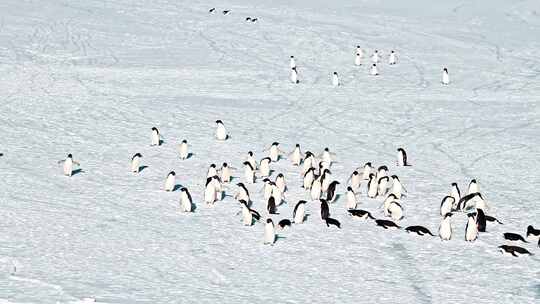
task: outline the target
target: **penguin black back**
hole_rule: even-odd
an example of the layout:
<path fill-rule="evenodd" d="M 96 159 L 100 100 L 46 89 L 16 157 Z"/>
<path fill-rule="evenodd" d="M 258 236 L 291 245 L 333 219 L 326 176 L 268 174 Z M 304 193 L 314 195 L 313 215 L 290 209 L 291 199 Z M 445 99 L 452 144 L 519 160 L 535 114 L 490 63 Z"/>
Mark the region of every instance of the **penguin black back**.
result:
<path fill-rule="evenodd" d="M 417 234 L 421 236 L 428 234 L 432 236 L 434 236 L 428 229 L 422 226 L 414 225 L 416 226 L 410 226 L 405 229 L 408 232 L 412 232 Z"/>
<path fill-rule="evenodd" d="M 275 198 L 272 196 L 271 196 L 268 201 L 267 209 L 269 214 L 276 214 L 276 205 Z"/>
<path fill-rule="evenodd" d="M 339 228 L 340 229 L 341 229 L 341 225 L 339 221 L 335 219 L 329 217 L 328 216 L 325 220 L 327 226 L 330 227 L 330 225 L 333 225 Z"/>
<path fill-rule="evenodd" d="M 485 232 L 486 230 L 486 219 L 485 214 L 482 209 L 477 209 L 477 214 L 476 219 L 477 227 L 479 232 Z"/>
<path fill-rule="evenodd" d="M 327 201 L 323 199 L 321 199 L 321 218 L 324 220 L 330 216 L 329 207 Z"/>
<path fill-rule="evenodd" d="M 375 221 L 377 225 L 382 227 L 385 229 L 392 228 L 396 228 L 398 229 L 402 228 L 395 223 L 393 221 L 381 219 L 376 219 Z"/>
<path fill-rule="evenodd" d="M 525 255 L 531 255 L 533 254 L 526 249 L 518 246 L 504 245 L 502 245 L 498 247 L 505 252 L 509 253 L 515 257 L 518 257 L 518 254 Z"/>
<path fill-rule="evenodd" d="M 503 235 L 506 240 L 515 241 L 521 241 L 525 243 L 529 243 L 520 235 L 515 233 L 504 233 Z"/>
<path fill-rule="evenodd" d="M 282 228 L 283 230 L 286 227 L 290 227 L 291 225 L 291 221 L 288 219 L 281 219 L 283 220 L 279 221 L 278 226 Z"/>
<path fill-rule="evenodd" d="M 367 216 L 368 218 L 375 219 L 371 214 L 371 213 L 365 210 L 359 209 L 349 209 L 348 211 L 351 216 L 360 217 L 362 217 Z"/>
<path fill-rule="evenodd" d="M 530 235 L 535 236 L 540 236 L 540 229 L 536 229 L 531 225 L 530 224 L 527 228 L 527 232 L 526 234 L 528 238 Z"/>

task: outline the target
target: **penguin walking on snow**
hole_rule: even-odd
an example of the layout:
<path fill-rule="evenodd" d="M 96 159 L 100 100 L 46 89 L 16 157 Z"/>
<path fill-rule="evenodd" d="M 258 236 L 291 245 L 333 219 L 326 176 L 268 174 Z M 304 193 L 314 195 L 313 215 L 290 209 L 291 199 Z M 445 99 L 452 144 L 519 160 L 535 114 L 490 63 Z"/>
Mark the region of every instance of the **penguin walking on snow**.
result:
<path fill-rule="evenodd" d="M 316 178 L 314 173 L 315 169 L 314 168 L 310 168 L 304 175 L 303 180 L 303 188 L 306 190 L 310 190 L 315 179 Z"/>
<path fill-rule="evenodd" d="M 181 189 L 180 199 L 181 211 L 184 212 L 192 212 L 193 210 L 192 208 L 193 204 L 191 195 L 186 187 Z"/>
<path fill-rule="evenodd" d="M 243 201 L 242 200 L 249 204 L 250 200 L 250 195 L 248 190 L 244 184 L 243 183 L 239 183 L 237 184 L 238 188 L 238 191 L 235 193 L 234 198 L 239 201 Z"/>
<path fill-rule="evenodd" d="M 447 213 L 442 220 L 439 229 L 439 235 L 442 241 L 443 240 L 450 240 L 452 237 L 453 232 L 451 224 L 451 219 L 452 213 Z"/>
<path fill-rule="evenodd" d="M 262 177 L 266 177 L 270 176 L 270 163 L 271 161 L 269 157 L 262 158 L 259 164 L 259 168 L 260 176 Z"/>
<path fill-rule="evenodd" d="M 347 189 L 346 198 L 346 207 L 348 210 L 355 209 L 356 209 L 357 205 L 357 200 L 356 195 L 351 186 L 350 185 Z"/>
<path fill-rule="evenodd" d="M 396 54 L 394 50 L 392 50 L 389 56 L 389 57 L 388 61 L 389 65 L 395 65 L 397 63 L 397 59 Z"/>
<path fill-rule="evenodd" d="M 226 162 L 224 162 L 220 170 L 221 172 L 221 181 L 224 183 L 228 183 L 231 181 L 232 177 L 232 170 L 233 168 L 229 166 Z"/>
<path fill-rule="evenodd" d="M 370 70 L 370 74 L 373 76 L 378 76 L 379 74 L 379 72 L 376 64 L 374 63 L 373 63 Z"/>
<path fill-rule="evenodd" d="M 280 143 L 278 142 L 273 142 L 271 146 L 268 148 L 269 154 L 269 159 L 273 162 L 278 162 L 281 157 L 281 156 L 285 154 L 285 152 L 280 149 L 279 146 Z"/>
<path fill-rule="evenodd" d="M 244 167 L 244 175 L 245 179 L 248 184 L 252 184 L 255 183 L 255 170 L 251 164 L 250 162 L 246 161 L 243 163 Z"/>
<path fill-rule="evenodd" d="M 70 177 L 73 175 L 73 165 L 81 166 L 80 165 L 80 163 L 76 161 L 73 160 L 73 158 L 72 154 L 68 154 L 66 159 L 58 161 L 58 164 L 63 164 L 63 174 Z"/>
<path fill-rule="evenodd" d="M 333 72 L 332 80 L 332 84 L 335 88 L 336 87 L 340 86 L 340 83 L 339 78 L 337 72 Z"/>
<path fill-rule="evenodd" d="M 469 242 L 472 242 L 476 240 L 478 236 L 478 229 L 476 221 L 474 214 L 470 213 L 468 215 L 467 213 L 468 219 L 468 221 L 466 226 L 465 235 L 465 240 Z"/>
<path fill-rule="evenodd" d="M 330 183 L 326 192 L 327 193 L 327 197 L 326 199 L 328 203 L 333 203 L 336 199 L 337 198 L 336 187 L 340 184 L 338 181 L 334 181 Z"/>
<path fill-rule="evenodd" d="M 297 69 L 296 67 L 292 68 L 291 67 L 290 78 L 291 82 L 294 84 L 299 84 L 299 79 Z"/>
<path fill-rule="evenodd" d="M 229 136 L 223 123 L 221 120 L 216 120 L 216 131 L 215 135 L 217 140 L 224 141 L 228 139 L 229 137 Z"/>
<path fill-rule="evenodd" d="M 362 178 L 360 174 L 356 169 L 351 175 L 348 180 L 348 184 L 349 184 L 351 189 L 354 191 L 358 190 L 360 188 L 362 180 Z"/>
<path fill-rule="evenodd" d="M 479 190 L 479 188 L 478 184 L 476 180 L 477 179 L 472 179 L 469 184 L 468 189 L 468 193 L 466 194 L 472 194 L 481 192 Z"/>
<path fill-rule="evenodd" d="M 189 157 L 188 146 L 187 140 L 184 139 L 179 145 L 178 150 L 179 148 L 179 155 L 180 159 L 184 160 L 188 158 Z"/>
<path fill-rule="evenodd" d="M 151 146 L 160 146 L 162 142 L 162 138 L 159 131 L 156 127 L 152 127 L 151 144 Z"/>
<path fill-rule="evenodd" d="M 449 78 L 449 74 L 447 68 L 445 68 L 443 69 L 442 80 L 442 84 L 444 85 L 448 85 L 450 82 Z"/>
<path fill-rule="evenodd" d="M 204 193 L 204 200 L 207 205 L 213 205 L 216 201 L 217 199 L 216 194 L 217 190 L 213 181 L 213 177 L 208 177 L 206 183 Z"/>
<path fill-rule="evenodd" d="M 249 208 L 247 202 L 243 200 L 239 201 L 242 207 L 242 213 L 243 223 L 245 226 L 249 226 L 253 225 L 254 221 L 258 221 L 261 217 L 259 213 L 258 212 L 254 210 Z"/>
<path fill-rule="evenodd" d="M 300 200 L 295 206 L 293 212 L 293 220 L 295 224 L 301 224 L 304 222 L 305 218 L 305 205 L 307 202 L 303 200 Z"/>
<path fill-rule="evenodd" d="M 397 166 L 401 167 L 405 166 L 409 166 L 409 164 L 407 158 L 407 154 L 403 148 L 398 148 L 397 151 Z"/>
<path fill-rule="evenodd" d="M 207 178 L 215 176 L 219 175 L 218 174 L 216 167 L 216 165 L 215 164 L 211 164 L 209 167 L 209 168 L 207 172 Z"/>
<path fill-rule="evenodd" d="M 298 144 L 296 144 L 294 149 L 289 155 L 289 157 L 291 160 L 292 165 L 297 166 L 299 166 L 300 165 L 302 161 L 303 155 L 300 149 L 300 145 Z"/>
<path fill-rule="evenodd" d="M 171 171 L 167 176 L 165 183 L 165 185 L 164 190 L 168 192 L 174 191 L 176 179 L 175 172 L 173 171 Z"/>
<path fill-rule="evenodd" d="M 131 164 L 131 171 L 134 173 L 139 173 L 141 169 L 140 164 L 140 160 L 142 157 L 143 156 L 139 153 L 137 153 L 132 157 Z"/>
<path fill-rule="evenodd" d="M 268 218 L 266 223 L 265 225 L 264 242 L 265 246 L 267 244 L 273 245 L 275 242 L 276 238 L 274 224 L 271 218 Z"/>

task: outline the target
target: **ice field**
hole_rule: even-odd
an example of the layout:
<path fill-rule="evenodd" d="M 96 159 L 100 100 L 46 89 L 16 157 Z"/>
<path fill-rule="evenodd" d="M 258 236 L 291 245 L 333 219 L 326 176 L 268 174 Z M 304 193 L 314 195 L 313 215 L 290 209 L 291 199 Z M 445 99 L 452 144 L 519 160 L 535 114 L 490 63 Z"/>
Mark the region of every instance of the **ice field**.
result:
<path fill-rule="evenodd" d="M 535 255 L 517 258 L 502 255 L 497 247 L 509 243 L 501 237 L 505 231 L 525 235 L 527 225 L 540 226 L 540 147 L 540 1 L 454 1 L 307 1 L 226 1 L 62 0 L 37 1 L 1 0 L 0 5 L 0 177 L 0 303 L 381 303 L 540 303 L 540 249 L 535 238 L 527 244 L 517 243 Z M 321 219 L 318 201 L 307 202 L 308 221 L 280 232 L 275 246 L 263 245 L 264 220 L 250 227 L 242 225 L 239 205 L 232 197 L 243 178 L 242 162 L 250 149 L 258 160 L 268 155 L 262 150 L 276 140 L 289 153 L 296 143 L 318 155 L 326 147 L 337 154 L 331 177 L 341 182 L 338 201 L 330 205 L 331 216 L 341 222 L 342 229 L 327 227 Z M 401 200 L 406 213 L 399 226 L 424 225 L 437 235 L 441 199 L 450 192 L 452 182 L 457 182 L 463 192 L 474 177 L 489 205 L 488 214 L 499 218 L 505 225 L 492 224 L 472 243 L 464 241 L 466 214 L 453 215 L 454 237 L 449 241 L 383 229 L 372 222 L 352 219 L 345 208 L 346 181 L 353 170 L 369 161 L 398 175 L 409 193 Z M 283 172 L 289 189 L 274 221 L 291 217 L 296 201 L 309 198 L 302 186 L 301 170 L 285 158 L 271 165 L 273 178 Z M 227 197 L 210 208 L 203 203 L 206 172 L 211 162 L 220 166 L 223 161 L 238 169 L 232 184 L 226 186 Z M 164 180 L 171 169 L 177 173 L 177 183 L 189 189 L 198 208 L 188 215 L 179 211 L 179 191 L 163 192 Z M 380 200 L 361 195 L 358 208 L 369 210 L 376 218 L 384 218 Z M 59 163 L 70 152 L 83 169 L 71 177 L 63 176 Z M 265 217 L 261 180 L 249 187 L 255 209 Z M 381 53 L 380 76 L 369 76 L 369 57 L 376 48 Z M 214 140 L 215 120 L 222 119 L 232 138 L 224 142 Z M 137 175 L 129 171 L 131 156 L 140 151 L 145 169 Z M 396 148 L 406 148 L 412 167 L 396 167 Z M 185 161 L 178 158 L 178 143 L 187 138 L 193 156 Z M 301 83 L 289 82 L 289 58 L 295 56 Z M 165 142 L 159 147 L 150 147 L 151 127 L 158 127 Z M 353 65 L 356 44 L 365 49 L 365 63 L 360 67 Z M 451 84 L 445 87 L 440 83 L 443 66 L 449 69 Z M 343 85 L 333 88 L 330 76 L 338 71 Z M 397 66 L 386 64 L 390 50 L 397 52 Z M 245 22 L 246 17 L 258 18 L 258 22 Z"/>

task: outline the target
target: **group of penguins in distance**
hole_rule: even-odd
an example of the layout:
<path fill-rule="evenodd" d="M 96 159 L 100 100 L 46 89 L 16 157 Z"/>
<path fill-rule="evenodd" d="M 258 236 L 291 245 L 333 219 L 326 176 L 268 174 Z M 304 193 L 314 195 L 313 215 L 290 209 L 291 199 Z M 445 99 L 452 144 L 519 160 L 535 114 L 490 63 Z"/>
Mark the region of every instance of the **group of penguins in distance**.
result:
<path fill-rule="evenodd" d="M 382 59 L 382 55 L 378 50 L 374 50 L 370 57 L 371 61 L 371 65 L 369 73 L 373 76 L 379 76 L 379 71 L 378 65 Z M 299 84 L 300 82 L 296 60 L 294 56 L 290 56 L 290 81 L 295 84 Z M 363 49 L 357 44 L 356 49 L 354 63 L 357 66 L 361 66 L 364 61 L 365 53 Z M 393 50 L 391 50 L 388 56 L 388 65 L 396 65 L 398 60 L 396 52 Z M 445 67 L 442 72 L 442 76 L 441 83 L 445 85 L 450 84 L 450 81 L 448 69 Z M 332 85 L 335 87 L 342 86 L 337 72 L 333 72 L 332 77 Z M 259 18 L 247 17 L 245 19 L 246 22 L 257 22 Z M 223 10 L 222 14 L 227 16 L 230 12 L 230 10 Z M 216 8 L 211 8 L 208 12 L 212 14 L 216 12 Z"/>
<path fill-rule="evenodd" d="M 267 150 L 269 155 L 257 162 L 252 151 L 248 151 L 243 167 L 245 183 L 253 184 L 262 179 L 267 215 L 276 214 L 277 208 L 285 202 L 285 194 L 287 187 L 284 175 L 279 172 L 274 181 L 270 180 L 271 172 L 270 165 L 284 158 L 289 159 L 293 166 L 297 166 L 303 178 L 302 188 L 306 191 L 312 202 L 320 202 L 320 215 L 322 220 L 328 227 L 333 226 L 341 228 L 341 223 L 330 216 L 330 205 L 334 203 L 338 197 L 336 189 L 340 182 L 332 179 L 331 167 L 336 155 L 327 148 L 320 155 L 316 155 L 309 151 L 302 152 L 298 143 L 290 154 L 281 150 L 278 142 L 274 142 Z M 401 199 L 407 194 L 398 176 L 389 174 L 387 166 L 374 167 L 368 162 L 364 166 L 354 170 L 347 181 L 346 206 L 349 215 L 354 218 L 373 221 L 385 229 L 402 229 L 396 222 L 405 217 Z M 453 182 L 449 195 L 443 198 L 440 207 L 440 214 L 442 218 L 439 229 L 439 238 L 444 241 L 450 240 L 453 236 L 451 217 L 458 212 L 467 212 L 467 223 L 465 231 L 465 241 L 474 242 L 480 233 L 485 232 L 487 221 L 502 224 L 499 220 L 486 214 L 487 202 L 481 193 L 477 181 L 473 179 L 470 183 L 466 195 L 462 195 L 457 184 Z M 224 198 L 224 185 L 231 182 L 233 168 L 224 162 L 220 169 L 214 164 L 209 166 L 204 193 L 204 202 L 208 205 L 213 205 Z M 241 207 L 242 221 L 244 225 L 250 226 L 261 220 L 262 214 L 251 208 L 252 203 L 246 184 L 240 182 L 234 197 Z M 383 198 L 382 208 L 385 216 L 393 219 L 377 219 L 369 211 L 357 209 L 358 195 L 364 182 L 368 198 Z M 277 225 L 283 229 L 292 225 L 302 224 L 306 219 L 306 200 L 301 200 L 295 205 L 291 220 L 284 218 Z M 180 189 L 180 208 L 182 212 L 193 212 L 195 206 L 189 191 L 186 187 Z M 264 244 L 274 244 L 277 238 L 274 224 L 271 218 L 267 218 L 264 230 Z M 525 248 L 512 245 L 500 245 L 500 249 L 503 253 L 515 256 L 532 254 Z M 78 164 L 70 153 L 65 160 L 58 161 L 63 165 L 63 173 L 67 176 L 73 175 L 73 166 Z M 222 120 L 216 120 L 215 138 L 220 141 L 228 140 L 229 136 Z M 426 235 L 435 236 L 428 228 L 416 225 L 406 227 L 405 231 L 422 236 Z M 400 147 L 397 151 L 397 166 L 404 167 L 410 166 L 406 151 Z M 176 184 L 175 172 L 171 171 L 165 179 L 164 191 L 174 191 Z M 188 142 L 184 139 L 178 146 L 179 158 L 184 160 L 190 157 Z M 136 153 L 131 160 L 131 172 L 140 173 L 142 154 Z M 507 241 L 529 243 L 519 233 L 503 233 L 504 237 Z M 163 140 L 158 129 L 153 127 L 151 138 L 151 146 L 160 146 Z M 529 225 L 526 232 L 527 238 L 539 238 L 538 244 L 540 248 L 540 230 Z"/>

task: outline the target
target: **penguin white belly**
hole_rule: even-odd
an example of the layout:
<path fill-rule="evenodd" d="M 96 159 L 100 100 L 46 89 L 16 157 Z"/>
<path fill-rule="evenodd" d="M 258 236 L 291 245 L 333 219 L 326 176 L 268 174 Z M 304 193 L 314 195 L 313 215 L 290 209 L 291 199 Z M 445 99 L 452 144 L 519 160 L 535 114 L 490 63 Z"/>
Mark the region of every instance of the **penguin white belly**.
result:
<path fill-rule="evenodd" d="M 216 138 L 219 140 L 226 140 L 227 138 L 227 133 L 225 127 L 223 125 L 219 124 L 216 130 Z"/>
<path fill-rule="evenodd" d="M 265 226 L 265 233 L 264 240 L 264 244 L 274 244 L 276 236 L 275 237 L 275 232 L 274 227 L 272 224 L 268 224 L 268 222 Z"/>
<path fill-rule="evenodd" d="M 296 166 L 300 165 L 301 161 L 301 155 L 299 150 L 295 150 L 292 155 L 291 158 L 291 160 L 292 164 Z"/>
<path fill-rule="evenodd" d="M 305 175 L 303 182 L 304 189 L 308 190 L 311 189 L 312 183 L 313 185 L 314 177 L 312 172 L 309 173 Z"/>
<path fill-rule="evenodd" d="M 476 240 L 478 235 L 478 231 L 477 226 L 475 220 L 471 217 L 470 216 L 466 227 L 466 233 L 465 237 L 466 241 L 470 241 L 471 242 Z"/>
<path fill-rule="evenodd" d="M 204 199 L 205 203 L 209 204 L 213 204 L 215 201 L 216 191 L 213 186 L 210 185 L 205 188 L 204 197 Z"/>
<path fill-rule="evenodd" d="M 72 160 L 68 158 L 68 159 L 65 160 L 63 164 L 63 171 L 64 175 L 68 176 L 72 176 L 73 168 L 73 164 Z"/>
<path fill-rule="evenodd" d="M 222 171 L 221 178 L 222 182 L 227 183 L 229 183 L 231 180 L 231 172 L 229 168 L 223 168 Z"/>
<path fill-rule="evenodd" d="M 450 84 L 449 83 L 449 75 L 446 73 L 444 73 L 442 79 L 442 83 L 446 85 Z"/>
<path fill-rule="evenodd" d="M 262 177 L 266 177 L 270 176 L 270 168 L 268 163 L 266 162 L 262 162 L 259 169 L 260 170 L 260 174 Z"/>
<path fill-rule="evenodd" d="M 360 175 L 353 175 L 353 177 L 351 179 L 350 185 L 352 189 L 356 191 L 357 190 L 360 188 L 361 184 L 361 179 Z"/>
<path fill-rule="evenodd" d="M 243 206 L 242 208 L 243 224 L 246 226 L 251 226 L 253 221 L 251 212 L 250 212 L 246 206 Z"/>
<path fill-rule="evenodd" d="M 191 203 L 189 199 L 185 193 L 182 193 L 181 200 L 181 208 L 183 212 L 191 212 L 192 210 L 192 208 Z"/>
<path fill-rule="evenodd" d="M 389 214 L 390 212 L 391 217 L 394 221 L 398 221 L 402 219 L 403 217 L 403 211 L 401 207 L 395 203 L 391 203 L 388 208 Z"/>
<path fill-rule="evenodd" d="M 347 193 L 347 199 L 346 208 L 349 209 L 356 209 L 357 205 L 356 197 L 354 193 L 355 192 L 349 191 Z"/>
<path fill-rule="evenodd" d="M 372 180 L 370 184 L 369 182 L 368 193 L 368 197 L 373 198 L 375 198 L 377 196 L 378 190 L 377 184 L 376 184 L 375 180 Z"/>
<path fill-rule="evenodd" d="M 305 213 L 305 209 L 304 204 L 300 204 L 297 208 L 294 219 L 294 221 L 296 224 L 300 224 L 304 222 Z"/>
<path fill-rule="evenodd" d="M 134 173 L 139 173 L 140 165 L 140 161 L 138 157 L 135 157 L 132 161 L 131 167 L 131 171 Z"/>
<path fill-rule="evenodd" d="M 245 178 L 247 183 L 249 184 L 253 184 L 255 179 L 253 170 L 251 170 L 251 168 L 246 167 L 244 171 Z"/>
<path fill-rule="evenodd" d="M 305 174 L 309 169 L 313 167 L 313 160 L 310 156 L 309 158 L 306 158 L 303 165 L 303 169 L 302 173 Z"/>
<path fill-rule="evenodd" d="M 175 186 L 175 176 L 173 175 L 169 175 L 166 180 L 165 185 L 165 191 L 173 191 L 173 190 Z"/>
<path fill-rule="evenodd" d="M 272 146 L 270 149 L 269 157 L 272 162 L 277 162 L 279 158 L 279 152 L 277 146 Z"/>
<path fill-rule="evenodd" d="M 355 64 L 356 66 L 360 66 L 361 64 L 361 56 L 359 56 L 357 55 L 355 59 Z"/>
<path fill-rule="evenodd" d="M 449 220 L 443 220 L 439 228 L 439 235 L 442 240 L 450 240 L 452 235 L 452 230 L 451 225 Z"/>
<path fill-rule="evenodd" d="M 402 197 L 402 186 L 400 182 L 398 181 L 394 181 L 392 185 L 392 188 L 391 193 L 395 195 L 398 199 Z"/>
<path fill-rule="evenodd" d="M 179 148 L 179 152 L 181 160 L 182 159 L 187 159 L 188 155 L 188 148 L 187 144 L 181 144 Z"/>
<path fill-rule="evenodd" d="M 454 200 L 452 197 L 449 197 L 444 199 L 441 205 L 440 211 L 440 215 L 443 216 L 444 216 L 452 211 Z"/>
<path fill-rule="evenodd" d="M 316 200 L 320 199 L 321 193 L 321 182 L 316 180 L 312 185 L 310 193 L 311 197 L 312 200 Z"/>
<path fill-rule="evenodd" d="M 159 133 L 158 133 L 154 131 L 152 134 L 151 141 L 151 145 L 153 146 L 158 145 L 159 147 L 160 143 Z"/>
<path fill-rule="evenodd" d="M 269 201 L 268 200 L 272 195 L 272 187 L 268 182 L 266 185 L 265 183 L 264 190 L 264 197 L 265 201 Z"/>
<path fill-rule="evenodd" d="M 328 190 L 329 186 L 331 182 L 330 179 L 330 175 L 328 174 L 326 174 L 326 178 L 322 181 L 321 188 L 321 192 L 326 193 Z"/>

